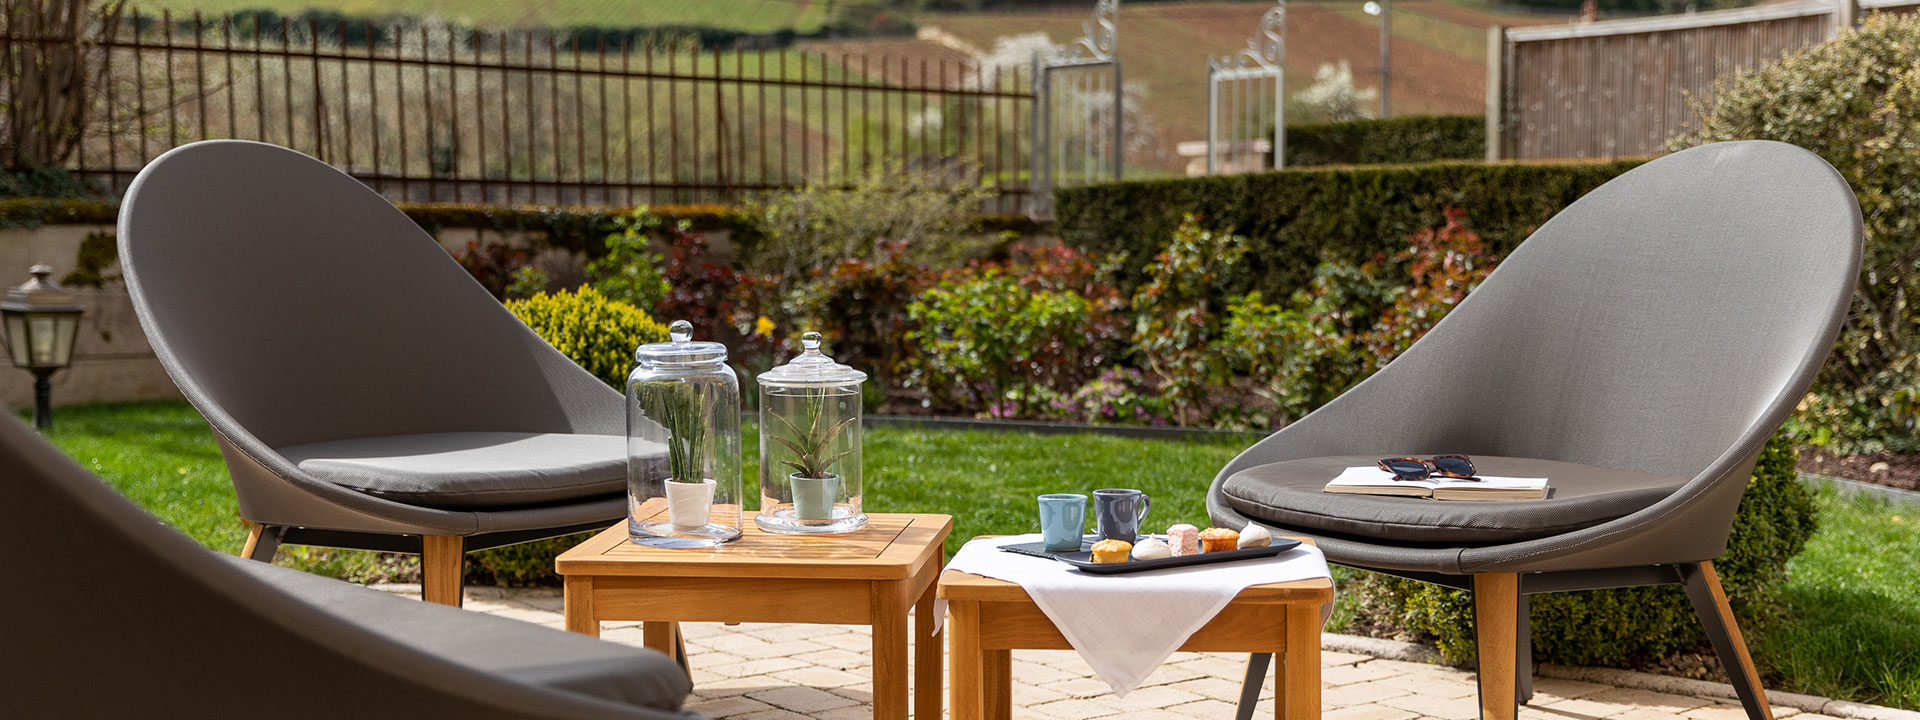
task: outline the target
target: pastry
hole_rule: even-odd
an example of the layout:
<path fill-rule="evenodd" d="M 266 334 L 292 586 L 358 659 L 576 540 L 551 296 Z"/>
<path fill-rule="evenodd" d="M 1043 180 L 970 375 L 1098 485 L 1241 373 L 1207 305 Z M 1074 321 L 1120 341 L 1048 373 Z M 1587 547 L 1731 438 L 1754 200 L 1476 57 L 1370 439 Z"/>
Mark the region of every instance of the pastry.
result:
<path fill-rule="evenodd" d="M 1156 538 L 1143 539 L 1133 547 L 1131 554 L 1132 559 L 1139 561 L 1162 559 L 1172 557 L 1172 550 L 1168 544 Z"/>
<path fill-rule="evenodd" d="M 1217 552 L 1228 551 L 1236 549 L 1240 534 L 1230 529 L 1222 528 L 1210 528 L 1198 533 L 1203 552 Z"/>
<path fill-rule="evenodd" d="M 1167 536 L 1172 556 L 1179 557 L 1200 554 L 1201 550 L 1198 538 L 1199 531 L 1195 526 L 1183 523 L 1170 526 L 1167 531 Z"/>
<path fill-rule="evenodd" d="M 1267 547 L 1272 543 L 1271 533 L 1263 527 L 1256 524 L 1249 523 L 1240 533 L 1237 545 L 1241 549 L 1261 547 Z"/>
<path fill-rule="evenodd" d="M 1123 563 L 1129 559 L 1133 545 L 1125 541 L 1114 539 L 1106 539 L 1095 543 L 1091 548 L 1092 563 Z"/>

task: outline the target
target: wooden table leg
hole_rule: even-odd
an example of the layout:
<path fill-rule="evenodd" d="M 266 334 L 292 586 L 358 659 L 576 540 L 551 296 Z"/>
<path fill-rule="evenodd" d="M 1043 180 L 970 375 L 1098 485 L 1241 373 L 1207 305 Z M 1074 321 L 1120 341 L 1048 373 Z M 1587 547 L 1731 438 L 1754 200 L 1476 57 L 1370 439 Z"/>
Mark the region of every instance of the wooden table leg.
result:
<path fill-rule="evenodd" d="M 600 633 L 600 625 L 593 609 L 593 581 L 591 577 L 566 577 L 564 581 L 563 611 L 564 615 L 564 626 L 566 630 L 592 637 L 598 637 Z"/>
<path fill-rule="evenodd" d="M 1288 605 L 1285 646 L 1275 657 L 1284 659 L 1279 665 L 1276 680 L 1275 713 L 1277 720 L 1311 720 L 1320 717 L 1321 695 L 1320 639 L 1321 631 L 1321 606 L 1313 604 Z"/>
<path fill-rule="evenodd" d="M 1011 720 L 1011 650 L 1003 649 L 988 649 L 982 651 L 982 698 L 984 715 L 989 720 Z"/>
<path fill-rule="evenodd" d="M 926 589 L 916 603 L 914 621 L 915 635 L 913 639 L 915 668 L 914 677 L 914 716 L 919 720 L 941 720 L 943 702 L 942 673 L 943 656 L 942 639 L 934 630 L 936 619 L 937 580 L 945 563 L 936 553 Z"/>
<path fill-rule="evenodd" d="M 982 677 L 983 663 L 979 632 L 979 604 L 975 602 L 951 601 L 949 605 L 949 619 L 945 631 L 948 639 L 951 668 L 949 681 L 951 697 L 950 702 L 952 720 L 980 720 L 982 713 Z"/>
<path fill-rule="evenodd" d="M 645 647 L 658 651 L 671 657 L 676 657 L 679 640 L 679 628 L 677 622 L 661 621 L 648 621 L 642 623 L 643 629 L 643 643 Z"/>
<path fill-rule="evenodd" d="M 871 583 L 873 683 L 873 717 L 877 720 L 905 720 L 908 716 L 908 645 L 906 583 L 901 580 Z"/>

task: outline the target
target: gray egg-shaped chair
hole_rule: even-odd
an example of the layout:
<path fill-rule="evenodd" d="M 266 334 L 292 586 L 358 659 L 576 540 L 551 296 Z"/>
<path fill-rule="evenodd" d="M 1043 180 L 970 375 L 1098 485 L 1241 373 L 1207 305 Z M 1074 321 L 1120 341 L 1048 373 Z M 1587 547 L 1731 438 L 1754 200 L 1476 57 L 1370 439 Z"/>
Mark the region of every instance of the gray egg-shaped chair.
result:
<path fill-rule="evenodd" d="M 464 552 L 607 527 L 626 515 L 627 462 L 661 462 L 665 448 L 627 443 L 623 396 L 578 366 L 517 320 L 421 228 L 386 199 L 340 171 L 293 150 L 256 142 L 219 140 L 184 145 L 159 156 L 139 173 L 123 197 L 118 228 L 119 262 L 139 320 L 161 364 L 216 434 L 235 487 L 242 516 L 254 527 L 244 555 L 269 562 L 280 543 L 422 554 L 425 599 L 459 605 Z"/>
<path fill-rule="evenodd" d="M 692 689 L 686 671 L 665 655 L 514 620 L 401 598 L 388 593 L 209 551 L 141 510 L 12 418 L 0 419 L 0 474 L 6 478 L 8 500 L 0 505 L 0 559 L 17 580 L 0 590 L 0 668 L 0 715 L 12 718 L 186 717 L 567 719 L 694 720 L 700 716 L 681 707 Z"/>
<path fill-rule="evenodd" d="M 1576 590 L 1671 584 L 1684 585 L 1750 719 L 1770 719 L 1771 710 L 1711 563 L 1725 551 L 1735 513 L 1760 451 L 1813 383 L 1846 317 L 1862 260 L 1860 209 L 1846 181 L 1823 159 L 1804 149 L 1770 141 L 1743 141 L 1701 146 L 1653 160 L 1594 190 L 1538 228 L 1464 301 L 1396 360 L 1320 409 L 1255 444 L 1218 472 L 1207 497 L 1213 523 L 1231 528 L 1257 522 L 1280 534 L 1312 536 L 1334 563 L 1473 591 L 1482 718 L 1511 720 L 1531 691 L 1527 595 Z M 1322 489 L 1339 471 L 1389 457 L 1469 454 L 1483 476 L 1548 477 L 1552 495 L 1545 500 L 1465 502 L 1325 493 Z M 1257 696 L 1267 657 L 1258 655 L 1249 667 L 1248 695 Z M 1253 697 L 1242 696 L 1242 718 L 1250 715 Z"/>

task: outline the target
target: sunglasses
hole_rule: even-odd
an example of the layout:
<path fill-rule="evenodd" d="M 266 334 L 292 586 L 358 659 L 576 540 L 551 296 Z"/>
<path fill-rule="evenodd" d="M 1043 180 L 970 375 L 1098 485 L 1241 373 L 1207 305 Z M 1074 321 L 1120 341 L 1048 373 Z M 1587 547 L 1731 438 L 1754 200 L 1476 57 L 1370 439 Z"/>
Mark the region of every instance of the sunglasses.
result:
<path fill-rule="evenodd" d="M 1381 469 L 1393 474 L 1395 480 L 1423 480 L 1431 478 L 1460 480 L 1477 482 L 1475 467 L 1468 456 L 1455 454 L 1435 456 L 1425 460 L 1413 457 L 1392 458 L 1379 460 L 1378 465 Z"/>

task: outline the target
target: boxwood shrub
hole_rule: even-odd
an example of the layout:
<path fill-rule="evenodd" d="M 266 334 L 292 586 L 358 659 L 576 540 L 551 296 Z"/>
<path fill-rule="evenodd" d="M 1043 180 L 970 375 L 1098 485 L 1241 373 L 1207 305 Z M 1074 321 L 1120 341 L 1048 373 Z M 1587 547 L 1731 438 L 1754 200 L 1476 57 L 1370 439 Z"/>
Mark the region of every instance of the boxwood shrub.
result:
<path fill-rule="evenodd" d="M 1479 160 L 1485 156 L 1485 121 L 1481 115 L 1429 115 L 1288 126 L 1285 137 L 1288 167 L 1430 162 L 1440 160 Z"/>
<path fill-rule="evenodd" d="M 1056 231 L 1063 242 L 1106 258 L 1125 253 L 1115 279 L 1123 296 L 1130 296 L 1144 277 L 1143 271 L 1177 229 L 1185 213 L 1198 216 L 1203 226 L 1244 236 L 1249 240 L 1247 287 L 1227 289 L 1234 294 L 1257 289 L 1270 298 L 1285 298 L 1310 283 L 1315 265 L 1325 258 L 1357 263 L 1404 249 L 1408 236 L 1444 224 L 1446 208 L 1462 208 L 1492 255 L 1502 258 L 1542 223 L 1587 192 L 1641 163 L 1643 159 L 1605 162 L 1495 163 L 1452 161 L 1412 165 L 1289 170 L 1241 175 L 1126 182 L 1056 190 Z"/>
<path fill-rule="evenodd" d="M 1531 627 L 1536 661 L 1574 665 L 1632 666 L 1676 652 L 1704 647 L 1705 637 L 1688 599 L 1679 585 L 1536 595 L 1531 598 Z M 1801 550 L 1814 530 L 1813 496 L 1794 471 L 1797 454 L 1792 438 L 1782 432 L 1766 443 L 1739 507 L 1725 554 L 1713 562 L 1741 624 L 1763 622 L 1778 606 L 1772 590 L 1784 582 L 1787 561 Z M 1446 660 L 1470 663 L 1475 653 L 1471 594 L 1371 573 L 1361 573 L 1358 582 L 1348 586 L 1361 597 L 1364 616 L 1400 627 L 1436 644 Z"/>
<path fill-rule="evenodd" d="M 616 389 L 622 389 L 633 365 L 633 350 L 640 344 L 667 340 L 667 329 L 633 306 L 604 297 L 588 286 L 569 292 L 543 293 L 528 299 L 508 301 L 507 308 L 549 342 L 581 366 Z M 590 533 L 502 547 L 474 553 L 467 567 L 468 582 L 507 585 L 556 585 L 560 581 L 554 569 L 554 556 L 582 542 Z"/>

